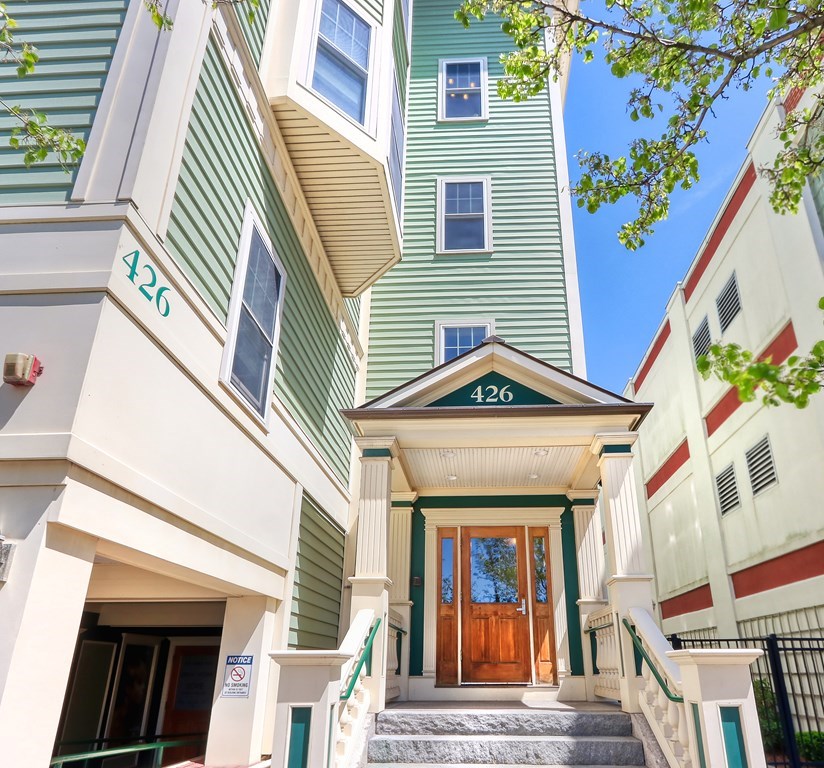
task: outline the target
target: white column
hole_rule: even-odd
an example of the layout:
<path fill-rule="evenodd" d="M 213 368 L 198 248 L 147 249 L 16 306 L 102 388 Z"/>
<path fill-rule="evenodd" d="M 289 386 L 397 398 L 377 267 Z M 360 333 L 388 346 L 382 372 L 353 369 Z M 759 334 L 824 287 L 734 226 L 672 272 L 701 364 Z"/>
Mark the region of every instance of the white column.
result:
<path fill-rule="evenodd" d="M 652 614 L 652 577 L 647 570 L 641 536 L 640 513 L 637 499 L 634 473 L 631 466 L 633 458 L 632 447 L 637 438 L 637 433 L 597 434 L 590 449 L 598 458 L 602 487 L 600 499 L 605 519 L 609 602 L 618 615 L 616 629 L 624 674 L 620 681 L 621 701 L 624 712 L 639 712 L 638 695 L 642 678 L 636 676 L 633 646 L 622 626 L 622 621 L 628 614 L 630 608 L 641 608 Z"/>
<path fill-rule="evenodd" d="M 587 700 L 595 700 L 595 681 L 590 635 L 585 631 L 589 615 L 605 606 L 605 567 L 600 513 L 595 502 L 597 491 L 591 490 L 571 491 L 566 494 L 572 501 L 575 530 L 577 565 L 579 578 L 579 597 L 578 602 L 582 634 L 582 646 L 587 695 Z"/>
<path fill-rule="evenodd" d="M 563 687 L 563 678 L 570 674 L 568 626 L 562 540 L 562 532 L 560 520 L 554 520 L 549 523 L 549 555 L 552 590 L 554 626 L 555 633 L 557 673 L 559 686 Z"/>
<path fill-rule="evenodd" d="M 215 693 L 209 729 L 205 763 L 210 765 L 249 764 L 261 759 L 272 662 L 269 655 L 274 643 L 276 599 L 256 596 L 227 597 L 221 642 Z M 248 697 L 221 697 L 225 673 L 227 656 L 253 656 L 253 661 L 250 676 L 250 688 Z"/>
<path fill-rule="evenodd" d="M 372 672 L 367 681 L 370 695 L 370 712 L 380 712 L 385 706 L 386 668 L 386 652 L 388 637 L 389 586 L 393 583 L 389 577 L 389 533 L 391 502 L 391 484 L 393 460 L 399 452 L 394 437 L 379 438 L 355 438 L 361 452 L 361 473 L 358 509 L 358 526 L 355 574 L 350 580 L 352 587 L 350 614 L 352 620 L 361 609 L 371 609 L 382 622 L 372 647 Z"/>
<path fill-rule="evenodd" d="M 412 507 L 418 493 L 410 493 L 393 493 L 391 497 L 390 546 L 389 575 L 392 581 L 390 588 L 390 607 L 402 617 L 402 628 L 407 634 L 402 636 L 400 662 L 401 673 L 398 680 L 401 700 L 408 698 L 408 690 L 410 638 L 409 632 L 411 619 L 410 582 Z"/>
<path fill-rule="evenodd" d="M 0 741 L 3 766 L 46 766 L 51 756 L 60 718 L 96 549 L 96 539 L 46 521 L 44 515 L 17 538 L 13 520 L 3 530 L 17 546 L 7 582 L 0 590 L 0 621 L 4 637 L 0 645 Z"/>
<path fill-rule="evenodd" d="M 436 642 L 438 599 L 437 571 L 438 567 L 437 528 L 434 522 L 427 519 L 425 523 L 425 554 L 426 552 L 424 579 L 425 588 L 424 597 L 424 634 L 422 668 L 422 677 L 427 678 L 434 678 L 436 670 Z"/>

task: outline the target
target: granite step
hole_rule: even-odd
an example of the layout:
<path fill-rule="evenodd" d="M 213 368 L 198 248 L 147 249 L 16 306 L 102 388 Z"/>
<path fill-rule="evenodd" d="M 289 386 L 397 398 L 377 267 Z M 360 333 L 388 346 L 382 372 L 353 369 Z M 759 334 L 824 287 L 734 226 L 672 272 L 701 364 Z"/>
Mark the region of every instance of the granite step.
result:
<path fill-rule="evenodd" d="M 539 736 L 632 736 L 632 724 L 629 715 L 622 713 L 501 711 L 495 712 L 461 711 L 398 711 L 386 710 L 377 716 L 376 733 L 382 735 L 481 735 L 485 734 Z"/>
<path fill-rule="evenodd" d="M 481 735 L 375 735 L 368 744 L 368 760 L 369 764 L 415 764 L 480 765 L 627 766 L 644 766 L 644 752 L 640 742 L 629 736 L 576 736 L 494 735 L 488 733 Z"/>

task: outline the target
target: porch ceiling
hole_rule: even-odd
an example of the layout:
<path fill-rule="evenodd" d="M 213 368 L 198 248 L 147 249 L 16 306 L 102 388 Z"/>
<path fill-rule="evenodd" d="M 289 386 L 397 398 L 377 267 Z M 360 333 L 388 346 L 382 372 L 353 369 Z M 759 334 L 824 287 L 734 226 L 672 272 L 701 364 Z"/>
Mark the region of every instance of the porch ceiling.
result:
<path fill-rule="evenodd" d="M 568 489 L 580 464 L 590 456 L 587 446 L 522 446 L 455 448 L 415 448 L 403 450 L 402 457 L 412 485 L 417 489 L 480 489 L 491 488 Z"/>

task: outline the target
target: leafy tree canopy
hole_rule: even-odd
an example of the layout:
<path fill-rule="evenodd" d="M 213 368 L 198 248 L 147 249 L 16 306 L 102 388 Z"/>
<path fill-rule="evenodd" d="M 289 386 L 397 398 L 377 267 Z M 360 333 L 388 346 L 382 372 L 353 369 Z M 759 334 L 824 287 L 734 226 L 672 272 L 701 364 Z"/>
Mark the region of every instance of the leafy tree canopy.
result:
<path fill-rule="evenodd" d="M 818 87 L 824 78 L 824 3 L 820 0 L 585 0 L 580 6 L 573 0 L 464 0 L 454 15 L 466 26 L 492 12 L 501 18 L 503 31 L 512 38 L 514 50 L 502 56 L 505 74 L 497 83 L 501 97 L 523 100 L 542 91 L 548 77 L 557 77 L 574 52 L 587 62 L 602 54 L 616 78 L 630 78 L 627 108 L 631 119 L 656 127 L 663 122 L 663 130 L 649 137 L 640 135 L 631 142 L 625 156 L 613 157 L 597 151 L 578 153 L 582 174 L 572 190 L 578 205 L 591 212 L 630 195 L 638 201 L 637 218 L 623 225 L 618 238 L 629 250 L 640 247 L 655 225 L 668 215 L 670 194 L 677 188 L 689 189 L 700 179 L 695 147 L 707 138 L 707 120 L 716 102 L 733 88 L 749 90 L 761 76 L 774 78 L 773 96 Z M 824 112 L 820 94 L 812 107 L 792 112 L 780 127 L 783 146 L 772 167 L 763 169 L 773 187 L 771 202 L 778 212 L 796 212 L 807 177 L 824 168 L 824 131 L 811 130 Z"/>

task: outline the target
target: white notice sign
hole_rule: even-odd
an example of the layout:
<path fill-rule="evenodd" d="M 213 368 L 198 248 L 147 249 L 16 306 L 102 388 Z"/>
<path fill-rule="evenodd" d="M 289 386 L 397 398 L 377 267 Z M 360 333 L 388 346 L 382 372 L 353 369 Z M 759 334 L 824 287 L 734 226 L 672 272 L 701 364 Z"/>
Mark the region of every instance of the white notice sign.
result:
<path fill-rule="evenodd" d="M 227 656 L 222 692 L 220 697 L 249 697 L 251 676 L 253 661 L 253 656 Z"/>

